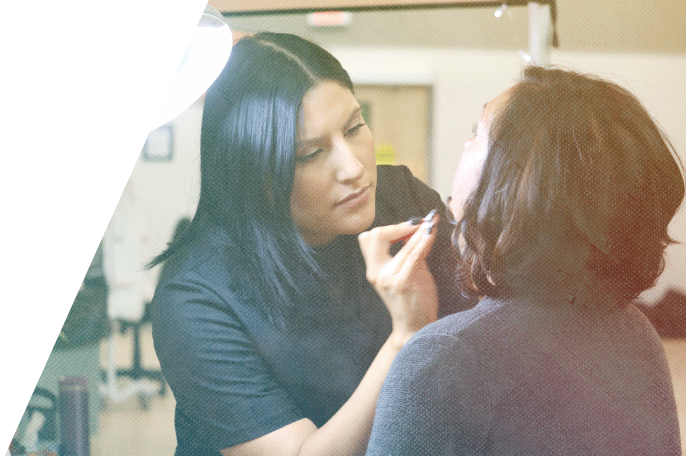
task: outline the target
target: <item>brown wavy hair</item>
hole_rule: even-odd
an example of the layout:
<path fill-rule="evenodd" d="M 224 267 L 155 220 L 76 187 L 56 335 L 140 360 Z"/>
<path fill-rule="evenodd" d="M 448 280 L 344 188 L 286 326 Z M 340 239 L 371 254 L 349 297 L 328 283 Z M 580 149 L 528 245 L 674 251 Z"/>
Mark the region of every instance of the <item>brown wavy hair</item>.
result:
<path fill-rule="evenodd" d="M 487 158 L 477 187 L 465 203 L 463 218 L 458 223 L 453 237 L 459 260 L 458 279 L 466 294 L 497 297 L 518 296 L 524 293 L 572 289 L 580 283 L 580 277 L 589 275 L 610 287 L 614 295 L 624 300 L 632 299 L 654 284 L 664 267 L 664 249 L 673 241 L 666 229 L 684 197 L 683 167 L 669 142 L 638 99 L 621 86 L 596 77 L 557 68 L 528 67 L 524 69 L 520 81 L 510 89 L 504 107 L 496 113 L 490 128 Z"/>

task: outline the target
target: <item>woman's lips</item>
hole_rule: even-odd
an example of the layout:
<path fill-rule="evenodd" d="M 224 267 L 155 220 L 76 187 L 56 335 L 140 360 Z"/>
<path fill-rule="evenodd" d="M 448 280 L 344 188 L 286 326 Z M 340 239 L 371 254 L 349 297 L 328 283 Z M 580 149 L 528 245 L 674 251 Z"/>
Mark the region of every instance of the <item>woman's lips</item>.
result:
<path fill-rule="evenodd" d="M 369 199 L 370 193 L 371 185 L 368 185 L 363 188 L 350 194 L 338 202 L 336 206 L 349 208 L 358 206 L 363 204 Z"/>

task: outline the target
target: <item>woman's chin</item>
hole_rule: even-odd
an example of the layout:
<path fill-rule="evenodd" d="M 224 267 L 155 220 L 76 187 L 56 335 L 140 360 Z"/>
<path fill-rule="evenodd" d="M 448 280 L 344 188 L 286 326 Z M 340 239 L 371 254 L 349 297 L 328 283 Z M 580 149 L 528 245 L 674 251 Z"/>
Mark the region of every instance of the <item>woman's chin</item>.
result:
<path fill-rule="evenodd" d="M 372 203 L 371 208 L 352 217 L 349 221 L 349 229 L 346 234 L 358 234 L 363 232 L 370 228 L 373 223 L 375 216 L 375 208 Z"/>

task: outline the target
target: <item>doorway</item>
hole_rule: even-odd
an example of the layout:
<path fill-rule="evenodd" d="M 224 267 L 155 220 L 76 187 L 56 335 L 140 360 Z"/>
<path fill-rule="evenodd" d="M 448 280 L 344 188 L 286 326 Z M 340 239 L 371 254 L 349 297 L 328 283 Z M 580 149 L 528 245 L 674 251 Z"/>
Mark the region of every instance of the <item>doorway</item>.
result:
<path fill-rule="evenodd" d="M 430 185 L 430 177 L 431 104 L 431 85 L 381 85 L 361 84 L 355 86 L 355 94 L 363 109 L 363 115 L 373 134 L 378 164 L 399 164 L 407 166 L 416 178 Z"/>

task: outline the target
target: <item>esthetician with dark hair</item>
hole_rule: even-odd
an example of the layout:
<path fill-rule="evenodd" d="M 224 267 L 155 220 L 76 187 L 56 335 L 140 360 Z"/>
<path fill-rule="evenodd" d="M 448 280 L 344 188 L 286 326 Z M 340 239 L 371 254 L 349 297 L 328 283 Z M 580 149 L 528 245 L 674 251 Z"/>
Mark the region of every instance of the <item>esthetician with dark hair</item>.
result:
<path fill-rule="evenodd" d="M 438 317 L 470 307 L 474 302 L 462 297 L 454 284 L 455 265 L 450 247 L 450 226 L 431 210 L 444 208 L 439 195 L 412 176 L 406 167 L 376 166 L 372 135 L 364 121 L 349 76 L 336 59 L 320 47 L 293 35 L 264 33 L 242 38 L 234 47 L 225 70 L 206 93 L 201 134 L 201 193 L 196 213 L 186 234 L 152 262 L 166 264 L 151 306 L 155 348 L 165 376 L 176 398 L 177 455 L 309 455 L 364 454 L 379 391 L 394 356 L 415 332 Z M 403 291 L 380 298 L 367 280 L 377 272 L 366 271 L 357 235 L 371 227 L 402 223 L 395 238 L 374 244 L 390 258 L 391 243 L 398 246 L 389 267 L 401 272 L 391 289 Z"/>

